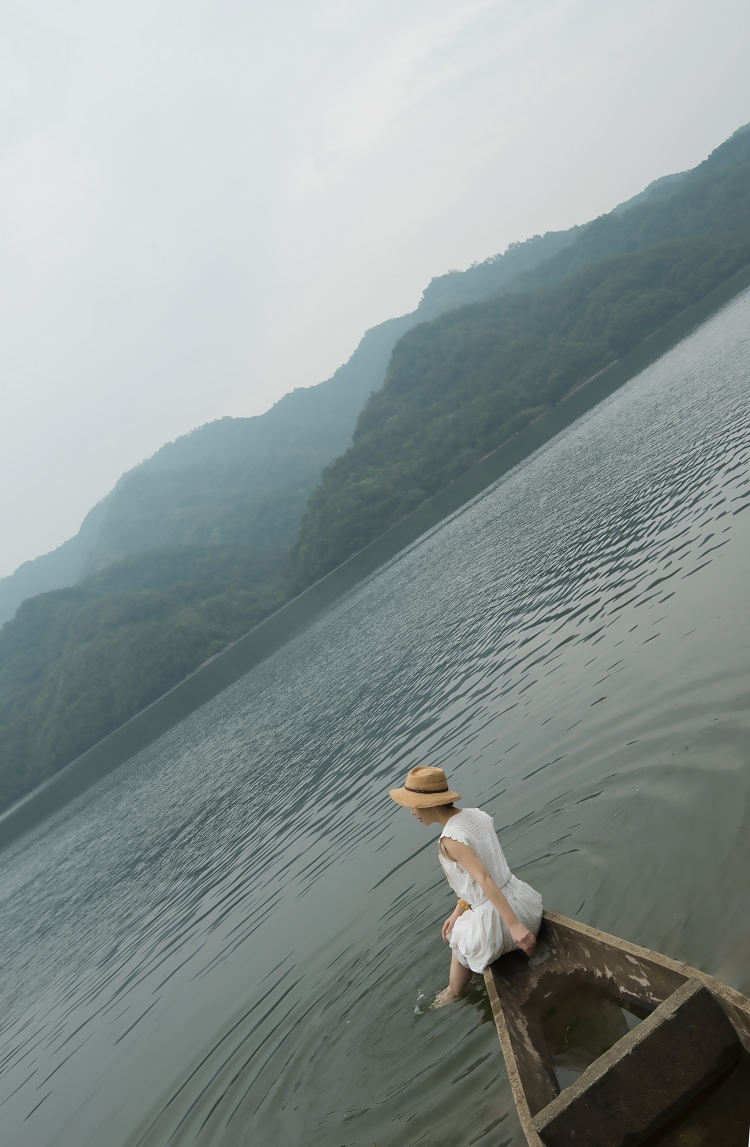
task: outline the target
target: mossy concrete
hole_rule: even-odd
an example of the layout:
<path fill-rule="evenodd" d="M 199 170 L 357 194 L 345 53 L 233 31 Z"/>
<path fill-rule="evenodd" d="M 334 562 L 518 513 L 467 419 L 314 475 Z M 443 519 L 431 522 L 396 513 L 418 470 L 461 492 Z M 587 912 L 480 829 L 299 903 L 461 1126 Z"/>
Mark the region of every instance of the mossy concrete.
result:
<path fill-rule="evenodd" d="M 635 1147 L 739 1059 L 743 1050 L 732 1024 L 700 981 L 689 979 L 637 1027 L 596 1060 L 581 1076 L 533 1119 L 533 1125 L 546 1147 Z"/>

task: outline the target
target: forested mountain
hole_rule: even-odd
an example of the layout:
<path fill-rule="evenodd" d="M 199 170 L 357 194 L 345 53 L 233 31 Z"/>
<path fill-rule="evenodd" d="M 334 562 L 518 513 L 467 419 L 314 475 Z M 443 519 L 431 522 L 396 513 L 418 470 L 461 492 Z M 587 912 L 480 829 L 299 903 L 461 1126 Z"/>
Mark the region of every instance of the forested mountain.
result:
<path fill-rule="evenodd" d="M 639 198 L 588 224 L 563 249 L 496 290 L 490 302 L 460 308 L 406 333 L 394 349 L 384 387 L 370 398 L 358 421 L 351 448 L 327 468 L 303 519 L 293 559 L 294 584 L 300 588 L 321 577 L 564 396 L 567 390 L 621 355 L 749 261 L 747 238 L 750 233 L 750 125 L 739 130 L 691 172 L 658 180 Z"/>
<path fill-rule="evenodd" d="M 750 261 L 750 132 L 738 133 L 694 171 L 658 181 L 632 202 L 581 228 L 536 237 L 462 273 L 452 272 L 430 283 L 416 312 L 370 330 L 348 363 L 318 387 L 294 391 L 259 419 L 222 419 L 170 444 L 121 479 L 111 494 L 89 516 L 77 539 L 4 581 L 15 594 L 23 584 L 68 585 L 26 600 L 0 632 L 0 807 L 4 807 L 144 707 L 301 588 L 331 569 L 588 377 Z M 310 502 L 289 562 L 301 513 Z"/>
<path fill-rule="evenodd" d="M 395 347 L 385 385 L 369 402 L 359 419 L 352 448 L 328 467 L 303 519 L 293 558 L 295 585 L 300 590 L 326 574 L 563 398 L 573 388 L 627 352 L 750 262 L 750 228 L 726 236 L 669 240 L 632 255 L 599 260 L 563 282 L 526 293 L 507 293 L 494 302 L 467 307 L 412 330 Z"/>
<path fill-rule="evenodd" d="M 302 511 L 323 467 L 349 444 L 357 416 L 371 390 L 381 386 L 392 347 L 411 322 L 409 315 L 368 331 L 350 360 L 327 381 L 313 388 L 300 388 L 283 397 L 266 414 L 253 418 L 224 418 L 200 428 L 159 450 L 154 456 L 121 477 L 113 491 L 88 514 L 78 535 L 50 554 L 22 566 L 12 575 L 0 581 L 0 622 L 12 616 L 21 601 L 37 593 L 70 585 L 128 555 L 166 546 L 248 547 L 255 553 L 284 555 L 294 540 Z"/>
<path fill-rule="evenodd" d="M 226 418 L 210 423 L 169 444 L 120 479 L 112 492 L 89 512 L 77 535 L 54 551 L 23 564 L 13 574 L 0 579 L 0 625 L 13 616 L 20 602 L 37 594 L 73 584 L 120 557 L 165 545 L 225 544 L 231 540 L 254 549 L 277 551 L 293 543 L 305 505 L 325 465 L 348 446 L 358 415 L 370 393 L 382 386 L 390 354 L 401 335 L 416 325 L 470 302 L 480 301 L 571 244 L 591 223 L 509 244 L 507 250 L 463 271 L 451 271 L 430 281 L 415 312 L 385 322 L 367 331 L 351 358 L 327 382 L 288 393 L 265 414 L 252 418 Z M 635 203 L 651 198 L 664 182 L 682 178 L 670 174 L 614 210 L 621 213 Z"/>
<path fill-rule="evenodd" d="M 0 579 L 0 624 L 12 617 L 22 601 L 37 594 L 72 585 L 86 576 L 127 555 L 165 546 L 238 546 L 278 556 L 280 565 L 296 536 L 303 511 L 325 465 L 349 446 L 357 417 L 370 393 L 382 386 L 391 352 L 400 336 L 415 325 L 468 302 L 480 300 L 572 242 L 582 228 L 574 227 L 568 231 L 536 236 L 462 272 L 453 271 L 432 280 L 415 312 L 387 321 L 367 331 L 351 358 L 327 382 L 288 393 L 265 414 L 251 418 L 222 418 L 162 447 L 154 456 L 122 476 L 111 493 L 89 512 L 78 534 L 51 553 L 25 563 L 10 576 Z"/>
<path fill-rule="evenodd" d="M 702 235 L 716 235 L 744 230 L 750 220 L 750 125 L 746 125 L 716 149 L 705 161 L 688 173 L 656 181 L 647 191 L 646 200 L 625 205 L 595 220 L 582 230 L 566 248 L 516 279 L 513 289 L 525 289 L 560 281 L 591 262 L 616 254 L 629 254 L 666 239 Z"/>

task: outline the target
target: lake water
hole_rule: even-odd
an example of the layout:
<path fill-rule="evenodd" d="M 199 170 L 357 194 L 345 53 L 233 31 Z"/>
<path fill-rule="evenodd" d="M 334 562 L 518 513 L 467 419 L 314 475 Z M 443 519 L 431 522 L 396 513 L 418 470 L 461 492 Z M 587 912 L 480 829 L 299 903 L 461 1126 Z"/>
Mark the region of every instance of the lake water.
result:
<path fill-rule="evenodd" d="M 522 1143 L 499 1045 L 481 986 L 464 1002 L 433 1013 L 424 1006 L 447 979 L 448 955 L 439 930 L 454 901 L 438 864 L 435 834 L 388 801 L 387 792 L 416 763 L 442 764 L 467 803 L 491 811 L 512 868 L 542 892 L 546 906 L 688 962 L 747 992 L 750 987 L 750 660 L 748 594 L 750 559 L 750 293 L 746 293 L 601 405 L 346 597 L 246 677 L 2 854 L 3 997 L 0 1090 L 2 1140 L 16 1147 L 149 1147 L 193 1144 L 303 1147 L 503 1147 Z"/>

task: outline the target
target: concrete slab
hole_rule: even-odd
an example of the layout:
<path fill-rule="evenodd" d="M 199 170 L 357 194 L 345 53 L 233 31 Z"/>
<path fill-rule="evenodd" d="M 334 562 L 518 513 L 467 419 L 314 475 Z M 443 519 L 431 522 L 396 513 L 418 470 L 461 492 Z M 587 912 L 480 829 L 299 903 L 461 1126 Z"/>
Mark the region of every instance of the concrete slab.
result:
<path fill-rule="evenodd" d="M 739 1058 L 743 1049 L 733 1026 L 705 986 L 698 979 L 689 979 L 638 1026 L 590 1066 L 573 1085 L 565 1090 L 533 1117 L 533 1128 L 546 1147 L 634 1147 Z"/>

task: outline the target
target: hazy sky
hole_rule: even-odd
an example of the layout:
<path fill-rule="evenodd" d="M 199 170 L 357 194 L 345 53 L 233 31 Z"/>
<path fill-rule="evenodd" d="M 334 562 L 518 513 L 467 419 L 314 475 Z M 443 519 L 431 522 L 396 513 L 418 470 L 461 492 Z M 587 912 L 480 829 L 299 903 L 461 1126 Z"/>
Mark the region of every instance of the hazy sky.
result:
<path fill-rule="evenodd" d="M 365 328 L 414 308 L 430 277 L 490 255 L 535 232 L 564 228 L 606 211 L 662 174 L 692 167 L 750 116 L 750 7 L 745 0 L 365 0 L 342 2 L 315 0 L 3 0 L 0 46 L 0 313 L 2 412 L 0 427 L 0 575 L 63 542 L 123 472 L 189 428 L 224 415 L 259 414 L 289 389 L 321 381 L 350 356 Z"/>

